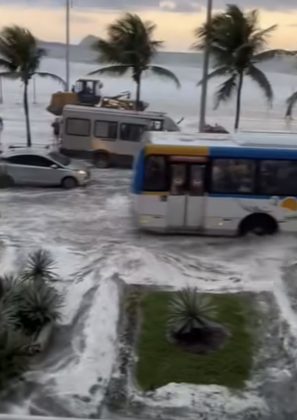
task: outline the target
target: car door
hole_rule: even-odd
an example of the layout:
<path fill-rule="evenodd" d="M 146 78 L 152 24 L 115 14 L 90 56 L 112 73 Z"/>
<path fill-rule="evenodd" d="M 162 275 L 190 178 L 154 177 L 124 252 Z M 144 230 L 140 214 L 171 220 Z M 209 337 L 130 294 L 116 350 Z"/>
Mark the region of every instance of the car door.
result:
<path fill-rule="evenodd" d="M 30 182 L 33 185 L 47 186 L 55 185 L 59 185 L 62 177 L 60 165 L 57 164 L 50 159 L 44 156 L 32 155 L 30 158 L 30 165 L 28 169 L 30 176 Z"/>
<path fill-rule="evenodd" d="M 24 166 L 26 162 L 25 156 L 21 155 L 15 155 L 17 156 L 6 157 L 2 159 L 5 164 L 7 174 L 11 177 L 15 185 L 25 185 L 28 181 L 24 172 Z"/>
<path fill-rule="evenodd" d="M 8 167 L 8 172 L 12 177 L 15 183 L 19 185 L 34 185 L 39 186 L 52 185 L 56 185 L 60 184 L 61 179 L 61 175 L 57 164 L 55 169 L 53 168 L 54 162 L 46 157 L 40 155 L 30 154 L 24 154 L 22 155 L 16 155 L 11 157 L 6 160 Z"/>

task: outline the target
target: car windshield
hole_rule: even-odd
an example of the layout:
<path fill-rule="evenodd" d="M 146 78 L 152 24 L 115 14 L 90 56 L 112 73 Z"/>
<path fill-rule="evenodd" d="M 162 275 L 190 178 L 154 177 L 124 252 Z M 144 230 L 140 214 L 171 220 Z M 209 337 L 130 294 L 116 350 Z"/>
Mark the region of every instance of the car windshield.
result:
<path fill-rule="evenodd" d="M 58 163 L 59 163 L 64 166 L 68 166 L 71 162 L 71 159 L 66 156 L 63 155 L 57 152 L 50 152 L 48 156 L 54 160 Z"/>

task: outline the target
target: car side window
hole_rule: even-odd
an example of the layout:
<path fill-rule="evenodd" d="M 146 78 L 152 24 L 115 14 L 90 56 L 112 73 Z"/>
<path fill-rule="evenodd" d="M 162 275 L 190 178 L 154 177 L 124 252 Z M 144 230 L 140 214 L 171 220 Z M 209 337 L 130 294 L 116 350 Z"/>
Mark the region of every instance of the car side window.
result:
<path fill-rule="evenodd" d="M 6 159 L 7 162 L 10 163 L 14 164 L 30 166 L 43 167 L 51 167 L 54 163 L 54 162 L 42 156 L 34 155 L 17 155 Z"/>

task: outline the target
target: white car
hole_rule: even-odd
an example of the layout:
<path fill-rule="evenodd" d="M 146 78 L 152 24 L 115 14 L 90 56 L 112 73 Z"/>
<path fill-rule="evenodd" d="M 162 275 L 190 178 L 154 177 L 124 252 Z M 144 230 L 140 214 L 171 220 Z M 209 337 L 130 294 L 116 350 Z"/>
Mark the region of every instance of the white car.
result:
<path fill-rule="evenodd" d="M 85 185 L 90 181 L 90 171 L 85 167 L 72 162 L 69 158 L 55 151 L 37 150 L 29 148 L 23 149 L 19 148 L 10 150 L 1 154 L 0 159 L 2 172 L 9 177 L 13 185 L 48 186 L 60 186 L 67 189 Z"/>

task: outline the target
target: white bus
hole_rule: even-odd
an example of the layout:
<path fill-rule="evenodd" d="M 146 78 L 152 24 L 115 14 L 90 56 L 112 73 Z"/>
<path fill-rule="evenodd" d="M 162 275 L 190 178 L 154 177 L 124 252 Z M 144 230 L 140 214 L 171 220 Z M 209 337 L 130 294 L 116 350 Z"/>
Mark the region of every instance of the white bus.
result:
<path fill-rule="evenodd" d="M 150 143 L 145 145 L 135 162 L 132 187 L 134 215 L 138 227 L 150 231 L 160 232 L 210 234 L 221 235 L 242 235 L 252 232 L 258 234 L 272 234 L 279 231 L 297 232 L 297 134 L 286 134 L 244 133 L 233 135 L 166 133 L 152 133 Z"/>
<path fill-rule="evenodd" d="M 175 131 L 179 130 L 178 125 L 169 117 L 166 114 L 157 112 L 142 112 L 72 105 L 68 105 L 64 107 L 60 133 L 61 137 L 61 152 L 67 155 L 80 158 L 92 159 L 94 163 L 97 167 L 104 168 L 115 165 L 127 166 L 131 166 L 134 157 L 140 150 L 142 146 L 141 142 L 145 139 L 144 131 Z"/>

